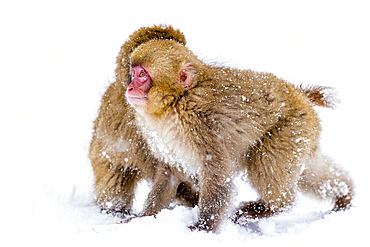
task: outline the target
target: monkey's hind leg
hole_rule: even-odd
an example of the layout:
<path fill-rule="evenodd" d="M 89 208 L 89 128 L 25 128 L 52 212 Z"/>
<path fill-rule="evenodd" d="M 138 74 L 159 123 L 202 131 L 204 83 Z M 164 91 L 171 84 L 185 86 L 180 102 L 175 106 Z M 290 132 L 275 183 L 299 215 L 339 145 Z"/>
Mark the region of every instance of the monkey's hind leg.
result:
<path fill-rule="evenodd" d="M 306 164 L 307 168 L 303 172 L 299 180 L 299 187 L 303 193 L 312 195 L 321 199 L 331 199 L 334 203 L 333 211 L 340 211 L 348 209 L 351 205 L 354 194 L 354 188 L 353 183 L 348 173 L 343 170 L 330 159 L 321 154 L 320 149 L 317 149 L 312 158 Z"/>
<path fill-rule="evenodd" d="M 252 220 L 271 216 L 288 208 L 292 205 L 295 199 L 300 167 L 297 165 L 289 165 L 289 159 L 284 152 L 268 153 L 268 150 L 263 151 L 264 147 L 259 147 L 254 150 L 250 157 L 251 157 L 248 173 L 249 180 L 260 196 L 260 200 L 241 203 L 233 220 L 236 223 L 244 225 Z"/>
<path fill-rule="evenodd" d="M 304 140 L 310 140 L 315 139 L 316 131 L 306 130 L 311 120 L 306 118 L 307 114 L 297 115 L 285 120 L 273 128 L 263 136 L 257 144 L 251 147 L 247 155 L 247 160 L 248 178 L 252 186 L 257 192 L 260 198 L 259 200 L 240 204 L 233 221 L 239 224 L 246 224 L 252 220 L 270 216 L 288 209 L 294 203 L 298 186 L 298 181 L 302 166 L 300 163 L 303 158 L 308 156 L 312 143 Z"/>

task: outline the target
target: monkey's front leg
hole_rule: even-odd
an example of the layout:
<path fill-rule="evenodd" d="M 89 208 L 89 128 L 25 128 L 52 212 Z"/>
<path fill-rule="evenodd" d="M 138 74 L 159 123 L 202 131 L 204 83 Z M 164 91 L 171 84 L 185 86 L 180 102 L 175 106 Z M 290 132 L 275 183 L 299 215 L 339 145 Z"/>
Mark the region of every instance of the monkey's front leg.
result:
<path fill-rule="evenodd" d="M 200 180 L 199 211 L 199 217 L 198 221 L 195 225 L 188 227 L 192 230 L 200 230 L 209 232 L 211 231 L 216 232 L 223 220 L 227 218 L 229 204 L 232 190 L 232 186 L 231 177 L 226 168 L 214 165 L 206 165 L 203 169 Z"/>
<path fill-rule="evenodd" d="M 146 200 L 143 211 L 138 215 L 133 216 L 125 220 L 124 223 L 129 223 L 132 219 L 148 216 L 154 216 L 158 214 L 161 210 L 167 208 L 176 196 L 177 190 L 177 186 L 179 183 L 174 175 L 172 169 L 168 166 L 164 165 L 158 169 L 153 182 L 152 188 Z"/>
<path fill-rule="evenodd" d="M 159 169 L 153 182 L 153 185 L 145 203 L 144 209 L 141 216 L 150 216 L 155 215 L 163 209 L 168 208 L 171 202 L 175 199 L 177 191 L 177 187 L 179 183 L 170 166 L 165 165 Z"/>
<path fill-rule="evenodd" d="M 123 169 L 115 168 L 103 170 L 105 168 L 103 165 L 98 166 L 101 170 L 95 174 L 96 178 L 95 185 L 95 192 L 97 197 L 96 202 L 101 208 L 102 212 L 104 212 L 124 218 L 125 217 L 131 214 L 132 204 L 134 197 L 134 192 L 137 184 L 140 180 L 139 171 L 130 167 Z"/>

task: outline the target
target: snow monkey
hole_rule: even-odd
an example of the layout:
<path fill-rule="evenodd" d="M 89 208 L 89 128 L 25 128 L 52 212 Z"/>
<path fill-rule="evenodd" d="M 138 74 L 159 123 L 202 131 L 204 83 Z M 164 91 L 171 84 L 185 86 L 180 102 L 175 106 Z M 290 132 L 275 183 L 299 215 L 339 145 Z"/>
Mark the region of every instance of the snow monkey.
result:
<path fill-rule="evenodd" d="M 314 106 L 333 107 L 333 101 L 325 94 L 327 87 L 313 86 L 307 88 L 297 87 L 271 74 L 211 65 L 204 63 L 187 48 L 184 35 L 170 26 L 155 26 L 140 29 L 133 33 L 123 45 L 117 58 L 116 79 L 108 88 L 102 99 L 98 116 L 94 123 L 94 131 L 90 148 L 90 157 L 95 177 L 95 187 L 97 202 L 103 209 L 113 213 L 130 214 L 136 185 L 142 179 L 151 180 L 151 189 L 140 217 L 154 215 L 176 201 L 188 206 L 198 206 L 198 221 L 189 229 L 217 232 L 227 219 L 240 224 L 247 224 L 250 220 L 271 216 L 287 209 L 293 204 L 298 191 L 324 199 L 333 200 L 333 211 L 345 210 L 350 207 L 354 192 L 352 182 L 347 173 L 322 154 L 319 147 L 320 125 Z M 236 173 L 244 172 L 249 183 L 259 195 L 258 201 L 242 202 L 238 208 L 232 208 L 233 182 Z"/>

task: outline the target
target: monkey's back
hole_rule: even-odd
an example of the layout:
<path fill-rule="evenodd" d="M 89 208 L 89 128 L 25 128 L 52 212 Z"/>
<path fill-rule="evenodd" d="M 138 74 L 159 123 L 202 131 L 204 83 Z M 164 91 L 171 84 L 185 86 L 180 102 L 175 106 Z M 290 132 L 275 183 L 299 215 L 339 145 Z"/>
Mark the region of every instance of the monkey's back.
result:
<path fill-rule="evenodd" d="M 280 122 L 284 119 L 293 115 L 305 115 L 310 117 L 312 122 L 312 126 L 319 126 L 319 121 L 316 113 L 310 100 L 301 89 L 286 81 L 278 78 L 274 75 L 269 73 L 261 73 L 248 70 L 242 70 L 219 67 L 209 67 L 201 78 L 202 82 L 189 92 L 186 99 L 189 110 L 194 110 L 201 115 L 210 116 L 213 112 L 214 122 L 232 120 L 239 124 L 248 120 L 255 128 L 260 130 L 260 133 L 264 133 L 270 128 Z M 225 115 L 225 118 L 215 117 Z"/>

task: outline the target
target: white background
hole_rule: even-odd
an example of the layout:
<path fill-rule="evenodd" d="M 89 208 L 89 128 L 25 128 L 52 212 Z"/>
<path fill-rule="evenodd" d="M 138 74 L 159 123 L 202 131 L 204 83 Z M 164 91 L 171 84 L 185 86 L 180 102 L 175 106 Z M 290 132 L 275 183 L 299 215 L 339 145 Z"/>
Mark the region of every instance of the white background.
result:
<path fill-rule="evenodd" d="M 5 246 L 24 244 L 87 246 L 141 244 L 158 244 L 173 246 L 192 244 L 224 244 L 245 245 L 250 244 L 284 246 L 356 246 L 367 245 L 369 191 L 369 96 L 370 70 L 369 5 L 368 1 L 272 1 L 110 1 L 81 1 L 77 0 L 51 1 L 4 0 L 0 4 L 0 178 L 2 233 Z M 91 133 L 92 122 L 96 115 L 100 97 L 109 82 L 114 79 L 115 58 L 121 45 L 133 31 L 140 27 L 155 24 L 170 24 L 184 32 L 188 41 L 188 47 L 202 59 L 240 68 L 271 72 L 295 84 L 316 84 L 335 87 L 342 102 L 336 110 L 320 109 L 324 130 L 322 137 L 323 149 L 352 174 L 357 186 L 357 196 L 354 208 L 346 212 L 322 216 L 324 206 L 302 198 L 295 212 L 259 222 L 259 232 L 229 224 L 219 235 L 189 232 L 186 228 L 196 213 L 192 210 L 179 207 L 172 211 L 164 210 L 159 216 L 135 220 L 128 224 L 115 224 L 117 220 L 100 214 L 98 209 L 90 205 L 92 177 L 87 151 Z"/>

